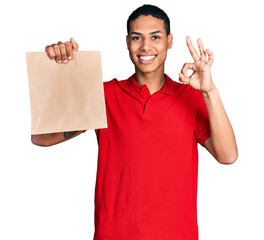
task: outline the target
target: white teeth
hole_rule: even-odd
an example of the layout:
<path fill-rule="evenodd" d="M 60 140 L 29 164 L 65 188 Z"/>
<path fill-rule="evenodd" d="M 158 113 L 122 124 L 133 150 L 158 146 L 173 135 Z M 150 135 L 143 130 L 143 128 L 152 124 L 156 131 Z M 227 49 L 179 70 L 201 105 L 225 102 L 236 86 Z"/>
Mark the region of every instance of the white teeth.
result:
<path fill-rule="evenodd" d="M 152 55 L 153 56 L 140 56 L 140 59 L 147 61 L 151 60 L 152 59 L 156 57 Z"/>

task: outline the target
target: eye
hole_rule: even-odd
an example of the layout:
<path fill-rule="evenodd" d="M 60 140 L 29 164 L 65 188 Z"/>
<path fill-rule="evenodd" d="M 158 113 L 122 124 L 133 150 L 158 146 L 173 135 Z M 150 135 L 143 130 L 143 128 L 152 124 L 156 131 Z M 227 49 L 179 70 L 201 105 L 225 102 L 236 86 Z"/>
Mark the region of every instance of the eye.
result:
<path fill-rule="evenodd" d="M 151 38 L 155 40 L 157 39 L 160 39 L 160 37 L 155 35 Z"/>
<path fill-rule="evenodd" d="M 139 40 L 141 38 L 137 36 L 134 37 L 132 37 L 132 40 Z"/>

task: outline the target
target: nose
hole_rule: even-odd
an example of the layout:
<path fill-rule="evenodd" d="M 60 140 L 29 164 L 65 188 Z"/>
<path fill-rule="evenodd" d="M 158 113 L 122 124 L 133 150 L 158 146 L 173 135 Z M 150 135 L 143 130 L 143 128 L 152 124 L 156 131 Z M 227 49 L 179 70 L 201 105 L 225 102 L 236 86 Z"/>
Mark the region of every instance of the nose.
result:
<path fill-rule="evenodd" d="M 142 42 L 141 43 L 140 50 L 146 52 L 151 48 L 151 43 L 149 39 L 148 38 L 144 38 Z"/>

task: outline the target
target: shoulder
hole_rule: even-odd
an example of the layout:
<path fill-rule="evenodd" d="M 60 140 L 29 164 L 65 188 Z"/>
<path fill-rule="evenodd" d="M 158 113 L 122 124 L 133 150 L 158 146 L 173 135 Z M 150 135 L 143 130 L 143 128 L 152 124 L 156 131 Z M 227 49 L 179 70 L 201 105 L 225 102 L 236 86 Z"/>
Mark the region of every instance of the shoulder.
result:
<path fill-rule="evenodd" d="M 199 109 L 205 104 L 204 99 L 200 91 L 195 89 L 188 84 L 181 83 L 179 82 L 173 81 L 174 95 L 174 97 L 180 100 L 188 105 L 196 106 Z"/>
<path fill-rule="evenodd" d="M 200 92 L 200 91 L 197 90 L 192 87 L 188 84 L 181 83 L 174 81 L 173 82 L 174 94 L 177 95 L 188 96 L 186 97 L 200 98 L 200 96 L 202 96 Z"/>
<path fill-rule="evenodd" d="M 109 92 L 109 94 L 117 92 L 119 90 L 121 90 L 128 91 L 129 87 L 128 86 L 128 79 L 122 80 L 117 80 L 117 78 L 113 78 L 112 80 L 104 82 L 103 83 L 105 93 L 108 94 Z"/>
<path fill-rule="evenodd" d="M 111 92 L 114 87 L 116 79 L 115 78 L 113 79 L 112 80 L 103 82 L 103 86 L 105 94 L 109 94 L 107 93 Z"/>
<path fill-rule="evenodd" d="M 111 79 L 113 80 L 103 82 L 103 86 L 107 88 L 108 88 L 112 87 L 116 79 L 115 77 L 114 79 Z"/>
<path fill-rule="evenodd" d="M 128 80 L 129 79 L 123 80 L 118 80 L 115 78 L 111 79 L 113 80 L 103 82 L 104 87 L 105 87 L 109 88 L 114 87 L 118 85 L 122 86 L 126 84 Z"/>

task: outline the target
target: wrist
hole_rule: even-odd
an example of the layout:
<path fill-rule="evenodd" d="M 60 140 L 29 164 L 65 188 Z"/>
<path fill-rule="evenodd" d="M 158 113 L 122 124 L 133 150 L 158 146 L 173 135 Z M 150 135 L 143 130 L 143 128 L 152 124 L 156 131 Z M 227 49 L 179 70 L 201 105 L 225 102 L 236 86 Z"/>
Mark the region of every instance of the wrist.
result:
<path fill-rule="evenodd" d="M 218 91 L 215 85 L 214 84 L 213 82 L 212 84 L 212 88 L 210 90 L 206 91 L 201 91 L 202 95 L 203 95 L 204 99 L 208 99 L 213 96 L 217 94 L 218 92 Z"/>

